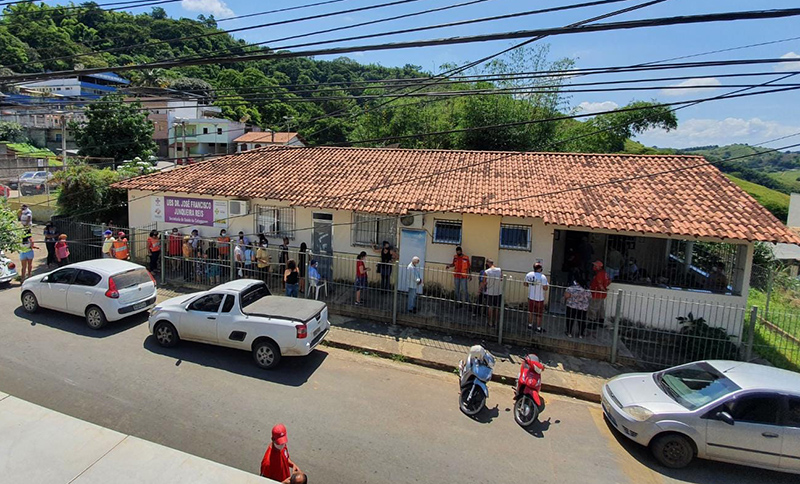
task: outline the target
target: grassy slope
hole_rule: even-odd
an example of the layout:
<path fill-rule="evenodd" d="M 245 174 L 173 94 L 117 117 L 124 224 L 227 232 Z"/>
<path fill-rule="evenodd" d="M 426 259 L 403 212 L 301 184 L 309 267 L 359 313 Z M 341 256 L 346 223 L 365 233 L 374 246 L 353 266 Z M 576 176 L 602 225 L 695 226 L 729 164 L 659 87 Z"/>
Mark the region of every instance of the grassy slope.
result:
<path fill-rule="evenodd" d="M 800 192 L 800 180 L 797 179 L 800 178 L 800 169 L 796 170 L 790 170 L 772 173 L 768 173 L 769 176 L 781 182 L 791 189 L 794 192 Z"/>
<path fill-rule="evenodd" d="M 788 211 L 790 197 L 786 194 L 767 188 L 763 186 L 740 179 L 730 175 L 725 175 L 732 181 L 758 201 L 758 202 L 769 210 L 780 219 L 785 222 Z"/>

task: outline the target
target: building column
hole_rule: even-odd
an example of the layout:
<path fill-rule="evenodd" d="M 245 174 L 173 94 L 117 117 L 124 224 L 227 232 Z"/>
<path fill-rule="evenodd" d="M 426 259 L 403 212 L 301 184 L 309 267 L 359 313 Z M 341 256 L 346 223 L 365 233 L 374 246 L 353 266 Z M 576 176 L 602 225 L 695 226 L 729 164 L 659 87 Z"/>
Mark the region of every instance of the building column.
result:
<path fill-rule="evenodd" d="M 693 241 L 687 241 L 686 244 L 684 264 L 684 274 L 688 274 L 692 264 L 693 254 L 693 250 L 695 242 Z"/>

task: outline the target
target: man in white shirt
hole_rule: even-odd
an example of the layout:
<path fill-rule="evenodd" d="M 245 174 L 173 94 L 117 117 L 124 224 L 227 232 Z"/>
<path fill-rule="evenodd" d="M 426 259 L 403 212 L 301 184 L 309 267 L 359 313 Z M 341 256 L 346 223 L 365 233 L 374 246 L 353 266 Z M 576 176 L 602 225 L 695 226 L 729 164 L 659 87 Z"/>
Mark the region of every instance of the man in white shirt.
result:
<path fill-rule="evenodd" d="M 537 333 L 543 333 L 542 323 L 545 306 L 545 296 L 549 288 L 548 280 L 542 272 L 543 268 L 542 264 L 537 262 L 533 267 L 533 271 L 528 273 L 525 278 L 525 286 L 528 287 L 528 301 L 529 311 L 528 320 L 529 322 L 528 327 L 533 328 L 534 315 L 536 317 Z"/>
<path fill-rule="evenodd" d="M 24 227 L 29 229 L 32 225 L 32 212 L 26 204 L 22 204 L 19 216 L 19 220 Z"/>
<path fill-rule="evenodd" d="M 419 257 L 414 256 L 407 267 L 407 292 L 408 296 L 407 305 L 407 309 L 409 313 L 417 313 L 416 302 L 417 292 L 419 287 L 422 283 L 422 277 L 419 265 L 420 261 Z"/>
<path fill-rule="evenodd" d="M 502 271 L 500 267 L 495 267 L 492 259 L 487 259 L 486 264 L 485 276 L 486 280 L 486 295 L 488 307 L 487 312 L 489 325 L 490 329 L 495 327 L 495 322 L 499 315 L 499 308 L 501 300 L 502 288 Z"/>

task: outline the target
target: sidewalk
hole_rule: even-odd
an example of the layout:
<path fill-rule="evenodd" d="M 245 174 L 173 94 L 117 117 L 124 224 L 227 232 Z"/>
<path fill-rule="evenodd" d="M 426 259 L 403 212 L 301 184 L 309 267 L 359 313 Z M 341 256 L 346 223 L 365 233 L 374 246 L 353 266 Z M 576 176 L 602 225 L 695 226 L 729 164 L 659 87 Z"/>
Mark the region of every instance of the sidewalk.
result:
<path fill-rule="evenodd" d="M 220 483 L 236 483 L 249 484 L 276 482 L 255 475 L 144 440 L 117 432 L 59 413 L 0 392 L 0 478 L 1 482 L 48 484 L 97 484 L 116 483 L 146 484 L 165 483 L 177 484 Z"/>
<path fill-rule="evenodd" d="M 454 372 L 472 344 L 482 344 L 497 357 L 493 380 L 513 385 L 518 375 L 522 359 L 530 352 L 535 353 L 546 365 L 542 387 L 543 392 L 564 395 L 599 403 L 602 386 L 608 378 L 635 370 L 604 362 L 563 355 L 531 348 L 524 348 L 482 341 L 478 338 L 445 335 L 441 333 L 414 328 L 370 322 L 334 314 L 329 316 L 333 328 L 323 344 L 328 346 L 368 353 L 445 371 Z"/>

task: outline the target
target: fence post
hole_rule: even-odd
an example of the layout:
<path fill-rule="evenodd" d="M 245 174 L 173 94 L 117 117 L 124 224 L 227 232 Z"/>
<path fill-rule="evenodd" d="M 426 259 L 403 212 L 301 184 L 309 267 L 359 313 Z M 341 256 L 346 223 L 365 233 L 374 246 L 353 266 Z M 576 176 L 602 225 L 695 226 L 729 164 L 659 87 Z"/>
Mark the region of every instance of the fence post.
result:
<path fill-rule="evenodd" d="M 769 321 L 769 315 L 770 301 L 773 288 L 774 278 L 774 264 L 770 263 L 768 266 L 769 273 L 768 278 L 768 283 L 764 313 L 764 318 Z"/>
<path fill-rule="evenodd" d="M 500 310 L 498 326 L 498 344 L 502 345 L 503 339 L 503 335 L 504 313 L 504 298 L 506 283 L 506 279 L 504 275 L 501 279 Z"/>
<path fill-rule="evenodd" d="M 747 341 L 745 351 L 745 361 L 750 361 L 752 357 L 753 346 L 754 340 L 754 334 L 756 327 L 758 308 L 757 306 L 753 306 L 751 309 Z"/>
<path fill-rule="evenodd" d="M 617 297 L 615 306 L 615 310 L 611 356 L 611 363 L 616 365 L 618 354 L 619 332 L 620 334 L 621 316 L 623 292 L 620 288 L 617 293 Z"/>
<path fill-rule="evenodd" d="M 167 240 L 169 236 L 165 232 L 165 235 L 161 237 L 160 263 L 161 270 L 160 277 L 160 284 L 163 286 L 165 283 L 166 264 L 166 260 Z"/>
<path fill-rule="evenodd" d="M 229 251 L 230 255 L 230 281 L 235 280 L 237 275 L 236 270 L 236 266 L 235 251 L 236 243 L 233 239 L 230 243 L 230 247 Z"/>
<path fill-rule="evenodd" d="M 393 301 L 392 314 L 392 323 L 393 325 L 397 323 L 398 305 L 399 277 L 400 279 L 400 267 L 399 262 L 395 262 L 394 275 Z"/>

